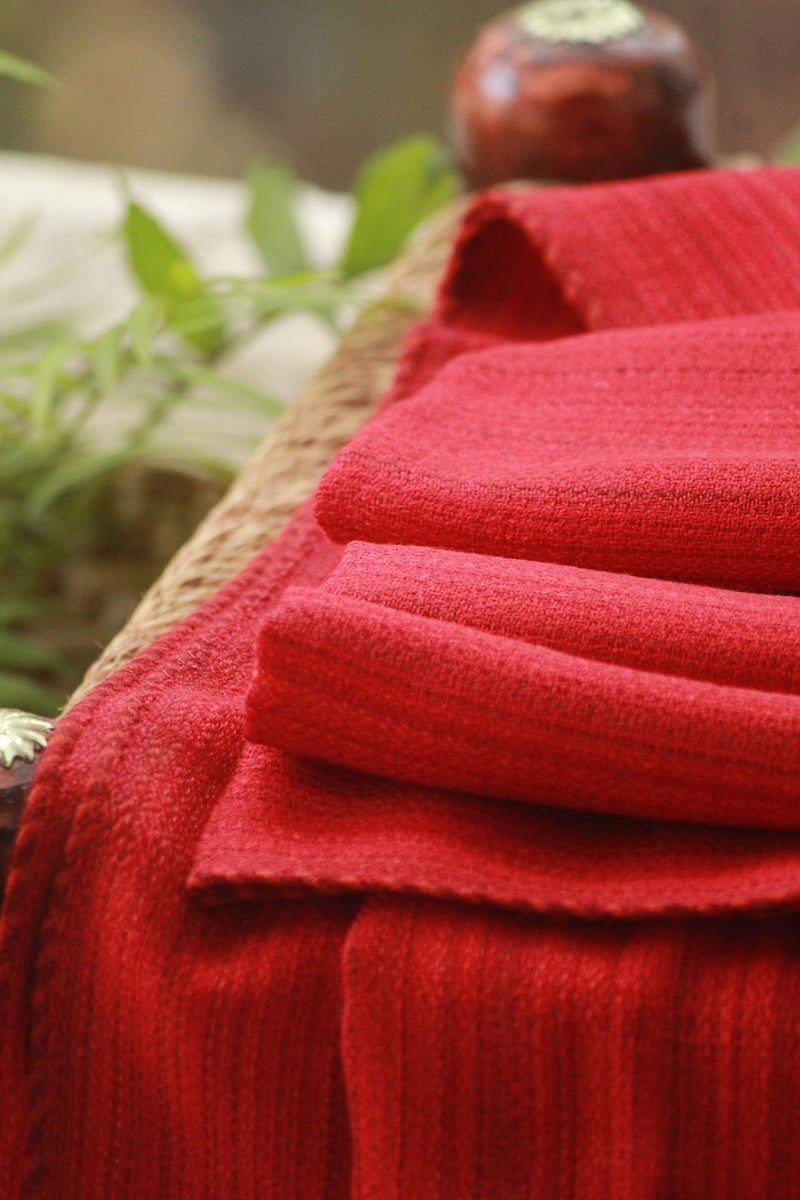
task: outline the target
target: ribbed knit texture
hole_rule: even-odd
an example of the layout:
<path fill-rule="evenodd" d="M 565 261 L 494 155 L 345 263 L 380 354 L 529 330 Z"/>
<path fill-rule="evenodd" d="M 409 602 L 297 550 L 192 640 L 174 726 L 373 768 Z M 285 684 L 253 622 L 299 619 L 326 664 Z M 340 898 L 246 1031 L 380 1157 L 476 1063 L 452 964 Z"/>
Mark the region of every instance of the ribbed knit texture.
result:
<path fill-rule="evenodd" d="M 391 594 L 392 578 L 401 577 L 406 591 L 418 585 L 414 613 L 321 589 L 290 589 L 272 611 L 260 635 L 259 677 L 249 696 L 248 736 L 290 751 L 389 778 L 504 799 L 656 819 L 800 829 L 800 651 L 797 598 L 749 595 L 628 578 L 567 569 L 549 569 L 558 586 L 545 596 L 540 581 L 547 568 L 493 558 L 479 584 L 480 556 L 452 556 L 448 551 L 392 554 L 384 550 L 384 593 Z M 429 607 L 419 597 L 425 587 L 437 595 Z M 739 639 L 744 644 L 741 660 L 734 666 Z M 709 638 L 702 636 L 707 614 Z"/>
<path fill-rule="evenodd" d="M 767 169 L 759 171 L 705 172 L 665 176 L 643 185 L 638 181 L 609 186 L 543 189 L 532 203 L 525 191 L 488 192 L 468 215 L 440 297 L 438 315 L 451 325 L 500 337 L 543 338 L 584 329 L 627 327 L 796 308 L 800 297 L 800 233 L 796 218 L 800 197 L 800 174 L 794 169 Z"/>
<path fill-rule="evenodd" d="M 655 822 L 482 798 L 308 762 L 244 739 L 245 703 L 258 666 L 256 643 L 298 600 L 435 626 L 613 670 L 686 682 L 674 672 L 683 653 L 698 687 L 795 701 L 790 598 L 721 595 L 662 584 L 650 611 L 639 582 L 601 579 L 596 563 L 494 565 L 497 601 L 475 584 L 469 552 L 425 589 L 418 551 L 397 550 L 398 588 L 364 546 L 347 553 L 327 542 L 307 507 L 280 538 L 202 609 L 87 697 L 58 724 L 25 815 L 0 926 L 0 1195 L 7 1200 L 659 1200 L 796 1200 L 800 1187 L 795 1125 L 800 1095 L 796 910 L 800 893 L 800 850 L 797 833 Z M 727 174 L 479 200 L 455 257 L 436 315 L 414 333 L 392 397 L 411 396 L 448 360 L 502 338 L 540 340 L 600 326 L 699 320 L 800 306 L 798 176 L 769 170 L 748 176 Z M 565 629 L 532 608 L 530 619 L 553 643 L 542 647 L 503 600 L 521 581 L 564 605 Z M 584 619 L 581 644 L 568 643 L 572 604 L 596 606 L 597 631 Z M 680 647 L 656 645 L 690 593 Z M 538 277 L 527 269 L 542 253 L 541 230 L 559 234 Z M 745 653 L 738 666 L 729 643 L 738 629 Z M 733 553 L 740 589 L 744 556 Z"/>
<path fill-rule="evenodd" d="M 391 397 L 400 399 L 418 389 L 454 355 L 508 339 L 543 341 L 586 331 L 659 324 L 800 308 L 800 171 L 779 168 L 756 171 L 702 172 L 613 185 L 542 189 L 533 196 L 525 191 L 487 191 L 469 210 L 432 317 L 412 330 Z"/>
<path fill-rule="evenodd" d="M 794 694 L 800 694 L 800 597 L 751 593 L 529 561 L 419 547 L 352 542 L 319 591 L 445 622 L 454 622 L 592 660 L 728 686 Z"/>
<path fill-rule="evenodd" d="M 498 1200 L 765 1200 L 790 1200 L 800 1194 L 800 1161 L 795 1140 L 800 1090 L 800 946 L 796 919 L 713 923 L 557 923 L 459 906 L 380 898 L 366 907 L 346 946 L 344 1051 L 352 1102 L 357 1192 L 360 1200 Z"/>
<path fill-rule="evenodd" d="M 350 1196 L 350 1147 L 340 1053 L 342 945 L 355 909 L 353 899 L 307 898 L 270 904 L 240 904 L 212 915 L 187 897 L 185 883 L 205 821 L 239 768 L 243 700 L 252 669 L 252 645 L 263 608 L 288 580 L 316 583 L 336 558 L 306 512 L 253 566 L 198 613 L 94 692 L 59 724 L 26 811 L 3 913 L 0 981 L 3 1018 L 0 1039 L 0 1197 L 69 1200 L 343 1200 Z"/>
<path fill-rule="evenodd" d="M 411 399 L 393 407 L 361 432 L 337 458 L 318 489 L 316 515 L 331 538 L 430 545 L 764 591 L 800 591 L 800 509 L 795 500 L 800 484 L 800 407 L 797 402 L 800 356 L 800 312 L 580 335 L 544 345 L 501 346 L 460 356 Z"/>
<path fill-rule="evenodd" d="M 402 783 L 289 756 L 271 748 L 252 745 L 220 799 L 200 839 L 189 882 L 199 901 L 212 905 L 268 897 L 356 891 L 407 893 L 549 914 L 586 917 L 703 916 L 793 908 L 800 904 L 800 834 L 623 819 L 497 801 Z"/>

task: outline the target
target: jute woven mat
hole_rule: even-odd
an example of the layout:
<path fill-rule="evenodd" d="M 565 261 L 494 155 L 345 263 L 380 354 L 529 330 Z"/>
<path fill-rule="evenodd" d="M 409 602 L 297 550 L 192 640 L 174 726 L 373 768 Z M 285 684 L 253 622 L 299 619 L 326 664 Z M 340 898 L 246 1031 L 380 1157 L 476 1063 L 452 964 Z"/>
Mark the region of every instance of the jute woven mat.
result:
<path fill-rule="evenodd" d="M 94 663 L 66 707 L 70 707 L 91 688 L 191 612 L 234 575 L 282 529 L 296 508 L 310 495 L 335 453 L 357 432 L 375 406 L 390 379 L 409 326 L 429 308 L 466 202 L 456 202 L 421 231 L 390 273 L 383 297 L 362 314 L 339 348 L 303 394 L 284 413 L 218 505 L 210 513 L 143 598 L 130 620 Z"/>

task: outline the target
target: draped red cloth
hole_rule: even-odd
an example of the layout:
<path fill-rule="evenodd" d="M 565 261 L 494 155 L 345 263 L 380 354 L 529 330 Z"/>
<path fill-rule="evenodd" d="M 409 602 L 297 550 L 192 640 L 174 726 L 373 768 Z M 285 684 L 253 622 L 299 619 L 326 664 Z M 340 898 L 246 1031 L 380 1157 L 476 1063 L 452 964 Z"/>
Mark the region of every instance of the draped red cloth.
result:
<path fill-rule="evenodd" d="M 800 518 L 795 499 L 800 481 L 800 414 L 797 403 L 797 314 L 779 313 L 572 336 L 546 344 L 506 344 L 459 356 L 414 396 L 367 427 L 336 460 L 319 488 L 316 509 L 322 527 L 337 542 L 361 537 L 376 542 L 427 545 L 761 591 L 791 591 L 800 589 L 800 561 L 794 551 L 800 539 Z"/>
<path fill-rule="evenodd" d="M 383 412 L 363 438 L 373 449 L 396 420 L 398 462 L 430 403 L 429 445 L 462 460 L 456 506 L 489 462 L 493 501 L 510 492 L 511 422 L 529 415 L 527 464 L 541 468 L 546 443 L 562 484 L 592 499 L 580 517 L 555 505 L 553 531 L 519 521 L 509 542 L 488 543 L 484 512 L 463 511 L 469 546 L 417 532 L 441 528 L 441 478 L 422 490 L 410 466 L 403 478 L 432 508 L 362 505 L 364 520 L 410 520 L 409 533 L 342 529 L 346 550 L 327 539 L 307 504 L 282 535 L 204 607 L 92 693 L 57 725 L 25 815 L 0 926 L 0 1195 L 13 1199 L 360 1200 L 794 1200 L 800 1193 L 795 1127 L 800 1104 L 800 821 L 793 735 L 798 685 L 793 397 L 800 353 L 800 172 L 705 173 L 602 187 L 488 194 L 469 213 L 433 317 L 415 329 Z M 546 365 L 550 413 L 514 384 L 491 393 L 497 412 L 479 435 L 470 372 L 489 361 Z M 587 527 L 622 445 L 638 473 L 627 494 L 637 516 L 626 528 L 622 506 Z M 668 451 L 686 486 L 685 539 L 671 481 L 660 489 L 667 518 L 650 503 Z M 347 501 L 346 450 L 318 498 L 320 515 Z M 504 713 L 471 723 L 478 681 Z M 633 402 L 621 362 L 652 367 Z M 580 361 L 584 383 L 555 387 L 557 364 Z M 580 463 L 581 428 L 594 442 L 594 484 Z M 693 362 L 692 387 L 667 379 L 669 365 Z M 523 749 L 527 792 L 508 799 Z M 465 424 L 447 416 L 463 387 Z M 649 427 L 641 419 L 648 390 L 656 411 Z M 543 686 L 548 708 L 531 724 Z M 293 743 L 294 720 L 312 733 Z"/>

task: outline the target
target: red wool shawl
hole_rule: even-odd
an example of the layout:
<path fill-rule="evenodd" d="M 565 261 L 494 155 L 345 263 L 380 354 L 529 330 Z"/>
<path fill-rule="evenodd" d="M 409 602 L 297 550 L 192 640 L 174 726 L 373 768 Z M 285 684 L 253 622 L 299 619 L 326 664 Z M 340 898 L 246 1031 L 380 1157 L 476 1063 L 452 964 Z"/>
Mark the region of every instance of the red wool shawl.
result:
<path fill-rule="evenodd" d="M 24 818 L 0 929 L 0 1192 L 7 1200 L 462 1200 L 795 1200 L 800 1191 L 796 1128 L 800 1097 L 800 959 L 796 913 L 800 888 L 800 844 L 788 745 L 775 731 L 797 700 L 797 624 L 790 576 L 794 567 L 773 544 L 760 570 L 786 569 L 778 582 L 686 570 L 654 582 L 639 564 L 471 546 L 386 544 L 335 546 L 305 506 L 282 535 L 203 608 L 92 693 L 57 726 Z M 619 185 L 484 196 L 469 213 L 433 317 L 415 330 L 379 425 L 474 354 L 497 353 L 501 342 L 583 344 L 609 330 L 708 322 L 710 350 L 716 321 L 800 310 L 800 173 L 702 173 Z M 470 756 L 470 673 L 513 660 L 510 689 L 533 653 L 535 669 L 610 689 L 563 734 L 547 734 L 550 775 L 542 794 L 503 796 L 520 742 L 490 780 L 474 775 L 486 753 Z M 681 721 L 693 687 L 702 726 L 711 689 L 731 727 L 706 726 L 693 761 L 714 742 L 720 771 L 729 753 L 765 774 L 764 798 L 748 776 L 732 810 L 700 769 L 660 788 L 658 771 L 681 757 L 674 724 L 661 732 L 651 791 L 639 756 L 639 791 L 660 807 L 637 811 L 622 747 L 611 764 L 596 749 L 609 734 L 640 735 L 635 704 L 613 715 L 625 686 L 644 676 L 680 693 Z M 410 713 L 434 745 L 454 713 L 456 742 L 445 777 L 432 750 L 410 778 L 393 739 L 401 713 L 380 711 L 409 681 L 375 693 L 356 681 L 334 706 L 328 684 L 353 661 L 362 673 L 385 648 L 403 670 L 416 660 L 421 698 Z M 749 455 L 758 431 L 751 422 L 729 463 L 765 462 L 789 480 L 791 454 L 776 442 Z M 290 709 L 303 694 L 316 743 L 293 745 Z M 574 737 L 594 763 L 590 782 L 568 751 Z M 348 741 L 385 760 L 351 761 L 336 750 Z M 790 417 L 782 392 L 765 390 L 773 413 Z M 451 661 L 451 681 L 428 674 L 438 661 Z M 709 809 L 689 812 L 695 787 Z"/>

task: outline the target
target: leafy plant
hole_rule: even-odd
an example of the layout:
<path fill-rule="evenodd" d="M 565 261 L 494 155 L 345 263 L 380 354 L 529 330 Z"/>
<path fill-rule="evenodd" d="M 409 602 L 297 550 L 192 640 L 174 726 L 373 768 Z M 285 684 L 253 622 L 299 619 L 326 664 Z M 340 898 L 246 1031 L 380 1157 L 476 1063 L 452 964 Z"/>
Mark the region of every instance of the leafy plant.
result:
<path fill-rule="evenodd" d="M 173 475 L 223 480 L 232 474 L 231 457 L 200 437 L 178 438 L 171 430 L 176 409 L 192 415 L 199 427 L 208 403 L 270 420 L 282 408 L 274 396 L 225 377 L 224 356 L 247 341 L 265 324 L 290 312 L 309 312 L 338 330 L 370 299 L 362 277 L 392 260 L 415 225 L 454 195 L 455 179 L 434 139 L 418 135 L 380 152 L 362 168 L 355 185 L 353 227 L 338 265 L 329 272 L 314 271 L 293 208 L 298 181 L 283 165 L 254 166 L 247 179 L 248 211 L 245 224 L 268 273 L 253 277 L 203 278 L 178 239 L 129 194 L 120 231 L 122 248 L 141 297 L 127 317 L 89 340 L 81 336 L 72 313 L 57 321 L 15 324 L 9 309 L 0 316 L 0 601 L 0 705 L 55 713 L 85 666 L 54 646 L 52 628 L 70 617 L 68 598 L 73 576 L 83 564 L 103 559 L 115 534 L 107 530 L 114 489 L 130 470 L 159 468 Z M 0 268 L 24 245 L 29 229 L 20 225 L 0 245 Z M 19 61 L 0 55 L 0 71 L 27 77 Z M 156 510 L 145 517 L 157 525 L 161 517 Z"/>
<path fill-rule="evenodd" d="M 354 188 L 356 212 L 351 234 L 343 256 L 341 267 L 343 274 L 349 278 L 385 265 L 394 259 L 413 230 L 419 223 L 454 197 L 456 190 L 456 177 L 446 152 L 437 140 L 427 135 L 418 135 L 399 142 L 378 153 L 366 162 L 358 174 Z"/>
<path fill-rule="evenodd" d="M 779 165 L 795 166 L 800 164 L 800 125 L 797 125 L 774 149 L 771 156 L 771 160 Z"/>
<path fill-rule="evenodd" d="M 16 55 L 0 50 L 0 75 L 25 83 L 47 88 L 53 90 L 58 90 L 60 85 L 56 79 L 42 68 Z"/>

